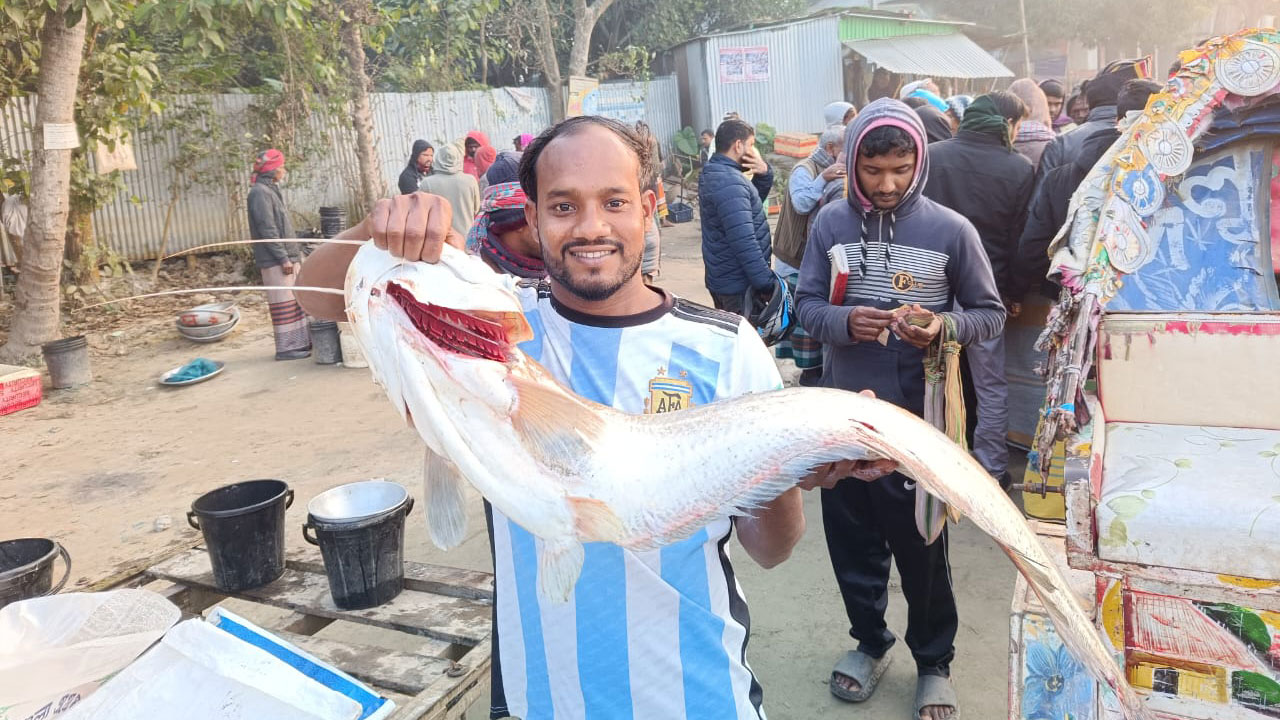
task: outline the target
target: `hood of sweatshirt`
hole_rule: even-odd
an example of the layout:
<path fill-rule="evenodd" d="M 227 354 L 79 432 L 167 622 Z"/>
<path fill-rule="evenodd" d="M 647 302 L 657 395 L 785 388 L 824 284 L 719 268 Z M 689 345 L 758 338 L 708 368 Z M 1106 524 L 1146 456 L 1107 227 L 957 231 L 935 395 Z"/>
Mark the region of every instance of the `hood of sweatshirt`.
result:
<path fill-rule="evenodd" d="M 878 213 L 857 182 L 856 164 L 859 148 L 868 133 L 880 127 L 891 126 L 904 130 L 916 145 L 916 172 L 902 200 L 891 212 L 900 215 L 910 210 L 919 200 L 928 175 L 928 159 L 926 135 L 922 122 L 914 110 L 902 102 L 887 98 L 881 98 L 866 106 L 848 127 L 845 146 L 847 175 L 849 186 L 847 201 L 859 215 L 865 216 Z"/>

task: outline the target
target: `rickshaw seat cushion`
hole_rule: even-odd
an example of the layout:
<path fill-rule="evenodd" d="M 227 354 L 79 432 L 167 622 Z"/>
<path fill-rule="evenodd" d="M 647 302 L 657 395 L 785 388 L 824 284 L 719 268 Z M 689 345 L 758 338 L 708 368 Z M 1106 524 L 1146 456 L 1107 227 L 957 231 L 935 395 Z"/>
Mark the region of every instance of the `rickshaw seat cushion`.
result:
<path fill-rule="evenodd" d="M 1111 422 L 1106 424 L 1101 491 L 1095 510 L 1099 559 L 1280 581 L 1280 430 L 1141 423 Z"/>

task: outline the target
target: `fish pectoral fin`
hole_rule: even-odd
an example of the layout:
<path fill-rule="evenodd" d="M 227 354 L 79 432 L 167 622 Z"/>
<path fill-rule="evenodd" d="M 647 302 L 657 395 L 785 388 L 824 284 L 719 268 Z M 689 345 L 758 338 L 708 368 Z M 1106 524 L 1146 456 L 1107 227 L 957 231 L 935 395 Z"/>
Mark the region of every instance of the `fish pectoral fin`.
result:
<path fill-rule="evenodd" d="M 618 542 L 625 537 L 626 531 L 622 520 L 606 502 L 597 499 L 571 496 L 566 499 L 574 518 L 575 528 L 579 537 L 587 541 Z"/>
<path fill-rule="evenodd" d="M 427 504 L 427 516 L 430 538 L 437 547 L 447 550 L 457 546 L 462 541 L 466 528 L 466 516 L 463 504 L 463 478 L 453 463 L 427 447 L 424 462 L 424 485 Z"/>
<path fill-rule="evenodd" d="M 580 575 L 585 556 L 583 544 L 574 539 L 561 539 L 544 542 L 539 563 L 539 589 L 543 598 L 555 603 L 567 603 Z"/>
<path fill-rule="evenodd" d="M 594 440 L 598 430 L 598 425 L 580 399 L 576 398 L 552 383 L 544 383 L 513 375 L 510 380 L 516 390 L 517 401 L 512 417 L 513 424 L 526 441 L 538 450 L 562 457 L 580 456 L 590 452 L 589 443 Z"/>

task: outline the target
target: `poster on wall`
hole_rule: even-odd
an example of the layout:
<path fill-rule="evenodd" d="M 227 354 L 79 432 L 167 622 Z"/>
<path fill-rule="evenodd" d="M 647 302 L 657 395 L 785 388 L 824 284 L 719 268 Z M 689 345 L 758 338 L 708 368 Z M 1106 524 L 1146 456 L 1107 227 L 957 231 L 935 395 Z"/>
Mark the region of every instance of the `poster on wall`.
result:
<path fill-rule="evenodd" d="M 599 84 L 597 79 L 588 77 L 570 76 L 569 81 L 566 117 L 594 114 L 583 107 L 594 103 L 588 97 L 597 91 Z"/>
<path fill-rule="evenodd" d="M 743 47 L 744 59 L 744 73 L 746 82 L 760 82 L 767 81 L 770 75 L 769 60 L 769 50 L 767 46 Z"/>
<path fill-rule="evenodd" d="M 767 81 L 770 75 L 769 60 L 769 51 L 767 46 L 753 46 L 751 47 L 728 47 L 719 49 L 719 78 L 721 83 L 762 82 Z"/>
<path fill-rule="evenodd" d="M 719 78 L 721 83 L 737 83 L 745 81 L 745 56 L 741 47 L 721 48 L 719 52 Z"/>

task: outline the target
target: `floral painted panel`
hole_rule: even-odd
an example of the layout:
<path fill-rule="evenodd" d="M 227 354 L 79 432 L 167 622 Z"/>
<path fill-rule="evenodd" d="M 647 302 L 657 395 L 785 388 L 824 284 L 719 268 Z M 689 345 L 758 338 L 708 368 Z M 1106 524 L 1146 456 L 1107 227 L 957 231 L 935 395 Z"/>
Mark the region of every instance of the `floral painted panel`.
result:
<path fill-rule="evenodd" d="M 1097 716 L 1096 684 L 1090 675 L 1063 645 L 1050 620 L 1040 615 L 1029 613 L 1022 617 L 1023 657 L 1021 707 L 1018 719 L 1023 720 L 1094 720 Z"/>
<path fill-rule="evenodd" d="M 1108 304 L 1109 311 L 1254 311 L 1280 308 L 1270 261 L 1270 202 L 1274 146 L 1269 142 L 1239 143 L 1198 159 L 1186 173 L 1168 184 L 1163 204 L 1148 221 L 1148 232 L 1156 245 L 1155 257 L 1133 274 L 1124 277 L 1118 295 Z"/>
<path fill-rule="evenodd" d="M 1107 424 L 1101 493 L 1097 506 L 1098 554 L 1102 559 L 1271 580 L 1280 578 L 1280 431 L 1270 430 L 1135 423 L 1111 423 Z"/>

